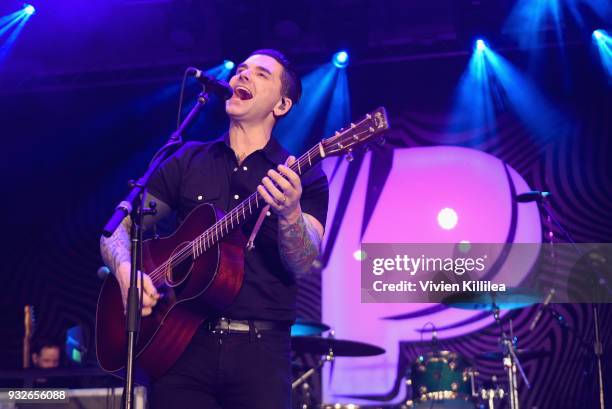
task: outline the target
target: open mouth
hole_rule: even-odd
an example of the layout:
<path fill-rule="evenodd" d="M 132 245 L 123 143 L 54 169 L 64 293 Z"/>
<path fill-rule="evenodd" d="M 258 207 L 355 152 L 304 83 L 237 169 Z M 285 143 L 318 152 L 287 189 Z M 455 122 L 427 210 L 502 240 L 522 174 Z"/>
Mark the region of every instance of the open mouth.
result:
<path fill-rule="evenodd" d="M 239 99 L 244 100 L 248 100 L 253 98 L 253 95 L 251 91 L 246 88 L 242 86 L 239 86 L 234 89 L 234 93 Z"/>

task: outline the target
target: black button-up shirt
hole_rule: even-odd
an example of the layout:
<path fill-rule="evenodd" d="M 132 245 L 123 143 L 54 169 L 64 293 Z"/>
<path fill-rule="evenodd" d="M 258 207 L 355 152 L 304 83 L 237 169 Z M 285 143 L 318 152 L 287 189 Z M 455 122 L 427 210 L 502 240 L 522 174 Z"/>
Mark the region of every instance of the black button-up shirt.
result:
<path fill-rule="evenodd" d="M 235 154 L 229 145 L 229 138 L 227 134 L 214 142 L 189 142 L 184 145 L 167 160 L 150 180 L 148 188 L 150 193 L 176 211 L 178 221 L 182 222 L 189 212 L 202 203 L 211 203 L 226 212 L 232 209 L 254 192 L 269 169 L 284 163 L 289 154 L 272 136 L 264 148 L 254 152 L 238 164 Z M 295 304 L 297 288 L 294 275 L 283 266 L 280 257 L 277 238 L 278 230 L 278 218 L 271 210 L 255 239 L 255 249 L 245 252 L 245 276 L 243 285 L 236 299 L 223 314 L 229 318 L 291 321 L 295 319 L 296 308 Z M 303 191 L 300 203 L 303 212 L 313 216 L 325 226 L 328 202 L 328 187 L 327 178 L 318 165 L 302 176 Z M 241 226 L 244 235 L 248 238 L 259 214 L 259 210 Z"/>

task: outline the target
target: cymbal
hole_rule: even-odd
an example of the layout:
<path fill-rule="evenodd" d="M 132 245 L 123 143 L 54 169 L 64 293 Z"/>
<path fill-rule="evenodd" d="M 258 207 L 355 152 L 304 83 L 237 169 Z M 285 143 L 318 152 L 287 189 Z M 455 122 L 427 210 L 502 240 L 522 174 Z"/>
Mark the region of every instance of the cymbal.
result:
<path fill-rule="evenodd" d="M 525 361 L 536 359 L 540 359 L 551 355 L 551 352 L 547 350 L 538 350 L 522 349 L 518 349 L 514 351 L 520 360 Z M 500 351 L 487 351 L 476 355 L 475 359 L 478 359 L 490 361 L 502 361 L 505 355 Z"/>
<path fill-rule="evenodd" d="M 510 310 L 524 308 L 542 302 L 543 298 L 542 294 L 537 291 L 530 289 L 529 288 L 508 288 L 503 292 L 461 292 L 453 294 L 443 299 L 442 303 L 451 307 L 472 310 L 484 310 L 491 311 L 497 308 L 501 310 Z"/>
<path fill-rule="evenodd" d="M 385 353 L 384 349 L 374 345 L 366 343 L 354 341 L 331 338 L 327 338 L 314 336 L 297 336 L 291 338 L 293 350 L 298 353 L 306 353 L 318 355 L 327 355 L 332 348 L 334 356 L 356 357 L 363 356 L 373 356 Z"/>
<path fill-rule="evenodd" d="M 306 320 L 304 319 L 298 318 L 291 328 L 291 336 L 300 336 L 315 335 L 319 335 L 323 332 L 327 331 L 331 328 L 329 326 L 320 322 Z"/>

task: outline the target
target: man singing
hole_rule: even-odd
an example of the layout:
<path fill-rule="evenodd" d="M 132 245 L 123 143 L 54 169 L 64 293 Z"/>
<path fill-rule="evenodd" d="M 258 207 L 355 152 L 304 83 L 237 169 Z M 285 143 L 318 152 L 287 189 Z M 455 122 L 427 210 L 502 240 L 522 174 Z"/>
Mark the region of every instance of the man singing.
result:
<path fill-rule="evenodd" d="M 255 239 L 255 248 L 245 252 L 245 274 L 243 286 L 235 300 L 226 310 L 212 313 L 217 317 L 204 322 L 185 351 L 170 370 L 154 383 L 151 400 L 154 408 L 211 408 L 288 409 L 290 405 L 291 382 L 290 363 L 290 326 L 296 315 L 296 278 L 309 272 L 318 255 L 327 214 L 328 186 L 326 176 L 316 167 L 301 178 L 288 167 L 295 161 L 272 136 L 273 127 L 299 100 L 301 92 L 300 79 L 285 56 L 276 50 L 265 49 L 253 52 L 237 69 L 230 82 L 235 94 L 226 102 L 226 111 L 230 119 L 229 131 L 218 140 L 206 143 L 188 142 L 165 162 L 149 182 L 147 202 L 153 199 L 157 204 L 157 214 L 146 221 L 147 227 L 174 211 L 180 223 L 198 204 L 208 202 L 228 212 L 256 190 L 271 208 Z M 112 270 L 120 285 L 125 302 L 130 276 L 130 219 L 126 218 L 112 237 L 101 239 L 101 252 L 105 262 Z M 143 315 L 150 315 L 160 296 L 149 277 L 144 275 Z M 248 238 L 254 225 L 254 220 L 243 225 L 243 232 Z M 219 331 L 229 325 L 230 331 Z"/>

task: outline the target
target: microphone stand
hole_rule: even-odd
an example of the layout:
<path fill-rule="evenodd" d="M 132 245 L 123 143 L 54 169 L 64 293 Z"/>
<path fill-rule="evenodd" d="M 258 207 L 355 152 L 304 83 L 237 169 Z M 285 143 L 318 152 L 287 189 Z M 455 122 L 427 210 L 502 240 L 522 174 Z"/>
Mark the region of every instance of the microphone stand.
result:
<path fill-rule="evenodd" d="M 193 122 L 208 100 L 208 95 L 204 86 L 202 91 L 199 95 L 196 103 L 187 116 L 179 126 L 171 135 L 167 143 L 156 153 L 143 176 L 136 181 L 130 181 L 131 190 L 116 208 L 113 214 L 104 227 L 102 232 L 105 237 L 110 237 L 115 231 L 126 216 L 131 216 L 133 222 L 130 233 L 131 239 L 131 260 L 130 283 L 127 299 L 126 318 L 127 345 L 126 350 L 126 371 L 122 402 L 122 408 L 127 409 L 133 408 L 133 393 L 135 346 L 138 334 L 141 315 L 141 301 L 139 297 L 137 283 L 137 275 L 141 268 L 141 259 L 143 224 L 144 216 L 155 214 L 155 202 L 150 202 L 148 209 L 144 202 L 147 184 L 150 178 L 169 155 L 171 147 L 179 146 L 183 143 L 182 134 Z"/>
<path fill-rule="evenodd" d="M 501 337 L 500 339 L 504 352 L 503 363 L 508 375 L 508 384 L 509 388 L 508 395 L 510 407 L 512 409 L 520 409 L 520 404 L 518 394 L 518 389 L 517 368 L 527 388 L 530 388 L 531 386 L 520 362 L 515 350 L 514 339 L 512 332 L 512 321 L 510 321 L 511 331 L 510 337 L 504 330 L 500 317 L 500 308 L 493 302 L 492 310 L 494 319 L 500 330 Z"/>
<path fill-rule="evenodd" d="M 597 362 L 599 395 L 599 405 L 600 409 L 605 409 L 603 371 L 602 366 L 603 344 L 600 337 L 599 320 L 598 312 L 596 303 L 592 303 L 592 308 L 594 319 L 594 331 L 595 339 L 593 347 Z M 584 254 L 578 247 L 575 241 L 569 233 L 555 216 L 547 197 L 549 195 L 542 195 L 541 200 L 536 200 L 537 204 L 541 204 L 540 208 L 545 212 L 549 225 L 549 238 L 552 245 L 553 232 L 550 223 L 552 221 L 565 237 L 572 246 L 578 255 L 582 257 Z M 605 282 L 605 287 L 609 294 L 611 290 L 607 282 Z M 595 272 L 601 280 L 601 276 L 598 271 Z"/>

